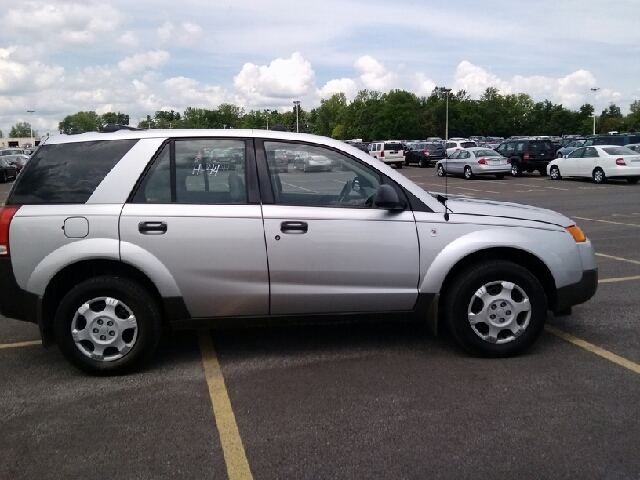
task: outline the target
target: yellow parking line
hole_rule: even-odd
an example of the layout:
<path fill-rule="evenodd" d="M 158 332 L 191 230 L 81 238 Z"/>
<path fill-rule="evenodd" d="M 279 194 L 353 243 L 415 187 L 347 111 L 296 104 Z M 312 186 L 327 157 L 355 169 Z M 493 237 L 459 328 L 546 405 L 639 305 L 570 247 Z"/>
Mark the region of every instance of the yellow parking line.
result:
<path fill-rule="evenodd" d="M 630 277 L 610 278 L 606 279 L 602 279 L 597 282 L 599 283 L 608 283 L 619 282 L 636 280 L 640 280 L 640 276 L 632 276 Z"/>
<path fill-rule="evenodd" d="M 602 357 L 610 361 L 626 368 L 636 373 L 640 373 L 640 365 L 603 349 L 555 328 L 547 325 L 545 329 L 551 333 L 575 345 L 585 349 Z"/>
<path fill-rule="evenodd" d="M 228 474 L 229 480 L 244 479 L 253 479 L 240 435 L 217 357 L 209 332 L 205 330 L 198 330 L 198 337 L 209 393 L 213 408 L 216 424 L 219 434 Z"/>
<path fill-rule="evenodd" d="M 42 342 L 39 340 L 35 341 L 29 341 L 16 343 L 8 344 L 0 344 L 0 349 L 22 347 L 36 345 L 41 345 Z"/>
<path fill-rule="evenodd" d="M 620 261 L 624 261 L 630 263 L 640 265 L 640 261 L 627 259 L 620 257 L 608 255 L 600 253 L 595 253 L 596 256 L 600 256 L 600 257 L 612 259 Z"/>

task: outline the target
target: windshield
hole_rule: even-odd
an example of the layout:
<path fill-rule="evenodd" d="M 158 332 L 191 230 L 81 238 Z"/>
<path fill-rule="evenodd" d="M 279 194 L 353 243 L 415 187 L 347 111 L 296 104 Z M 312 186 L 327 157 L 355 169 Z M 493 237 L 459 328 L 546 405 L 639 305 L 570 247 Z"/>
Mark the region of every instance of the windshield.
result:
<path fill-rule="evenodd" d="M 629 148 L 623 147 L 606 147 L 602 149 L 607 153 L 607 154 L 612 156 L 621 155 L 637 155 L 637 152 L 634 151 Z"/>
<path fill-rule="evenodd" d="M 475 142 L 461 142 L 460 145 L 462 148 L 466 148 L 475 147 L 477 146 Z"/>
<path fill-rule="evenodd" d="M 478 157 L 484 156 L 489 157 L 500 157 L 501 155 L 493 150 L 489 149 L 485 150 L 480 150 L 474 151 L 475 156 Z"/>

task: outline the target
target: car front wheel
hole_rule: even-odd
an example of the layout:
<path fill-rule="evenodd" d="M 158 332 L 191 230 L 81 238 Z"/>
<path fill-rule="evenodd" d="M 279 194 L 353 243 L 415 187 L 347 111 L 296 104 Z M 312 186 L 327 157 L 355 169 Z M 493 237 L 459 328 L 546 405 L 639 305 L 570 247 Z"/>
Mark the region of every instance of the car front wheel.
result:
<path fill-rule="evenodd" d="M 561 179 L 561 177 L 559 169 L 557 166 L 552 166 L 549 173 L 550 173 L 550 178 L 553 180 L 557 180 Z"/>
<path fill-rule="evenodd" d="M 593 179 L 596 184 L 601 184 L 606 182 L 606 176 L 604 172 L 601 168 L 598 167 L 593 171 L 592 176 Z"/>
<path fill-rule="evenodd" d="M 470 180 L 474 178 L 474 175 L 471 169 L 471 167 L 467 166 L 464 169 L 464 175 L 465 179 Z"/>
<path fill-rule="evenodd" d="M 447 175 L 446 174 L 444 167 L 443 168 L 442 164 L 439 164 L 437 168 L 437 174 L 439 177 L 443 177 Z"/>
<path fill-rule="evenodd" d="M 151 295 L 138 283 L 125 278 L 112 276 L 100 276 L 84 281 L 69 291 L 63 298 L 57 309 L 54 320 L 54 333 L 59 347 L 67 359 L 81 370 L 94 375 L 107 375 L 124 373 L 139 367 L 154 351 L 159 341 L 161 330 L 161 317 L 157 304 Z"/>
<path fill-rule="evenodd" d="M 491 357 L 504 357 L 518 354 L 530 346 L 539 336 L 543 330 L 547 312 L 547 303 L 544 289 L 536 278 L 522 266 L 508 261 L 495 260 L 477 264 L 462 272 L 453 283 L 446 297 L 444 306 L 447 323 L 454 336 L 463 347 L 474 354 Z"/>

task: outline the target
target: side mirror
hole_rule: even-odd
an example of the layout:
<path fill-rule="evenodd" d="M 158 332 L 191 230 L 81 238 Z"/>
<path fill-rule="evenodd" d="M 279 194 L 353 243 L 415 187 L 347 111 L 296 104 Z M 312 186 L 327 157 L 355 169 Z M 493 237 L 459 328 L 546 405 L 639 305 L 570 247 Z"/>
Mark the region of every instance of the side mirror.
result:
<path fill-rule="evenodd" d="M 375 205 L 378 207 L 389 210 L 394 210 L 405 209 L 397 193 L 393 187 L 389 185 L 382 184 L 378 187 L 377 192 L 375 198 Z"/>

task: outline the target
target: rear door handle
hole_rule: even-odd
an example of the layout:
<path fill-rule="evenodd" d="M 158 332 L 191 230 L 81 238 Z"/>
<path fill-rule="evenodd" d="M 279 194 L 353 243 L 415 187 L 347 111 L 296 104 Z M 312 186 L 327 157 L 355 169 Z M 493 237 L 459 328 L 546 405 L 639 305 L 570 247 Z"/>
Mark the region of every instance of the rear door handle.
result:
<path fill-rule="evenodd" d="M 140 233 L 150 235 L 160 235 L 166 233 L 167 229 L 167 224 L 164 222 L 140 222 L 138 228 Z"/>
<path fill-rule="evenodd" d="M 281 233 L 296 233 L 301 234 L 307 233 L 308 229 L 308 223 L 301 221 L 286 221 L 281 223 Z"/>

